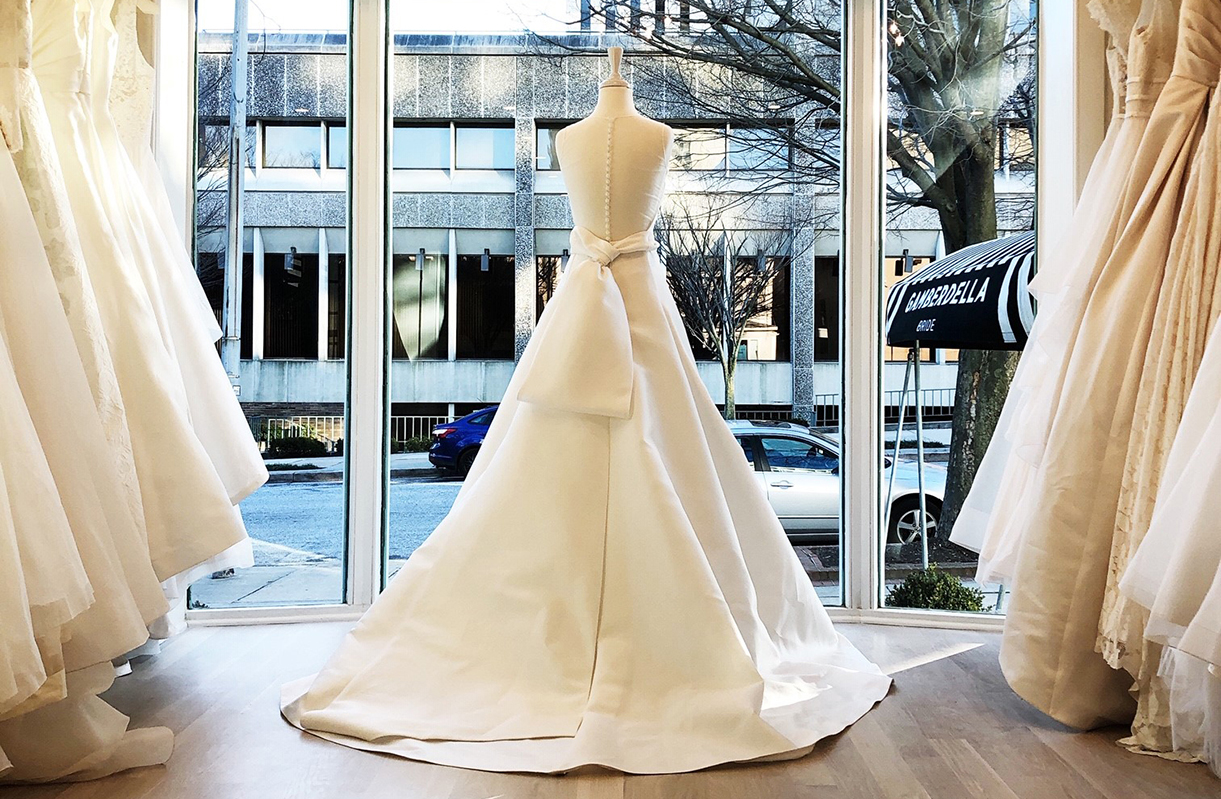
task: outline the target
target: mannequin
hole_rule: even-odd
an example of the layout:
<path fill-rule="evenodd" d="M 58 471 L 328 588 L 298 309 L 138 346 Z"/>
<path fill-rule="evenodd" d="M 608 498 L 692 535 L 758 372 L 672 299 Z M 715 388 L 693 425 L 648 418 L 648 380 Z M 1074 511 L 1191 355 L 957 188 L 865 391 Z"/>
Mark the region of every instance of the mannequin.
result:
<path fill-rule="evenodd" d="M 572 257 L 557 291 L 542 315 L 450 514 L 410 558 L 320 673 L 283 688 L 284 717 L 301 729 L 345 745 L 447 765 L 498 771 L 559 772 L 594 764 L 634 773 L 674 773 L 730 762 L 803 755 L 817 741 L 846 728 L 886 694 L 891 680 L 837 634 L 744 457 L 701 381 L 650 230 L 660 209 L 672 133 L 636 112 L 615 49 L 593 114 L 561 132 L 557 148 L 573 211 Z"/>
<path fill-rule="evenodd" d="M 620 72 L 623 48 L 613 46 L 609 51 L 611 74 L 600 86 L 598 102 L 589 117 L 564 128 L 557 137 L 556 147 L 569 195 L 574 222 L 603 238 L 614 241 L 651 228 L 652 214 L 663 191 L 673 131 L 666 125 L 643 116 L 635 107 L 631 88 Z M 633 185 L 634 191 L 609 191 L 615 185 Z"/>

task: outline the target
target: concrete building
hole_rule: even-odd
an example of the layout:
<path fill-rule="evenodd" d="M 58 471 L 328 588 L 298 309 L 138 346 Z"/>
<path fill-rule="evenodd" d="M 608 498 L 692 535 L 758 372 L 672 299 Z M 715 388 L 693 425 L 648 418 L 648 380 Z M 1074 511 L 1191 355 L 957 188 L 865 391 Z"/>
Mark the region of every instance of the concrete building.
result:
<path fill-rule="evenodd" d="M 552 147 L 556 130 L 590 112 L 606 68 L 605 59 L 580 54 L 541 56 L 522 35 L 399 35 L 394 41 L 392 164 L 392 415 L 445 416 L 499 400 L 550 290 L 550 276 L 566 257 L 571 219 Z M 250 416 L 341 415 L 346 388 L 345 348 L 347 67 L 343 34 L 266 35 L 251 45 L 240 398 Z M 790 252 L 759 253 L 788 259 L 773 293 L 775 309 L 757 320 L 744 344 L 736 382 L 737 403 L 744 414 L 830 419 L 839 396 L 839 195 L 776 181 L 761 191 L 755 173 L 780 167 L 736 147 L 727 121 L 699 110 L 689 97 L 666 96 L 664 87 L 642 87 L 647 71 L 667 66 L 629 53 L 624 74 L 636 82 L 640 110 L 680 131 L 670 190 L 681 196 L 748 194 L 766 218 L 817 220 L 786 231 Z M 200 190 L 197 213 L 200 274 L 219 308 L 225 200 L 217 155 L 227 138 L 229 37 L 204 34 L 199 41 Z M 920 264 L 938 255 L 938 220 L 920 209 L 906 212 L 889 227 L 885 273 L 894 276 L 895 261 Z M 1003 229 L 1026 229 L 1031 176 L 1014 175 L 998 163 Z M 926 389 L 952 388 L 956 366 L 940 353 L 923 373 Z M 706 361 L 700 371 L 715 399 L 723 395 L 720 364 Z M 902 363 L 888 363 L 887 387 L 900 385 Z M 759 128 L 790 123 L 785 120 L 764 120 Z"/>

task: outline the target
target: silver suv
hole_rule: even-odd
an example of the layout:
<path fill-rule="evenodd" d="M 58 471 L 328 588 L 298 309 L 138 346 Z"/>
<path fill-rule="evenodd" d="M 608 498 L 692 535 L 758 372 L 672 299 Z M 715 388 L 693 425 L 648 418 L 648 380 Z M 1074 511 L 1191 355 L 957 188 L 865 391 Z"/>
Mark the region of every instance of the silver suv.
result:
<path fill-rule="evenodd" d="M 839 541 L 840 510 L 840 449 L 838 441 L 794 423 L 733 421 L 728 423 L 791 541 L 798 543 L 833 544 Z M 908 543 L 919 538 L 919 488 L 916 461 L 901 458 L 895 467 L 888 457 L 882 477 L 883 491 L 895 469 L 895 476 L 887 543 Z M 925 482 L 927 521 L 930 538 L 934 537 L 944 497 L 946 472 L 943 466 L 925 463 Z"/>

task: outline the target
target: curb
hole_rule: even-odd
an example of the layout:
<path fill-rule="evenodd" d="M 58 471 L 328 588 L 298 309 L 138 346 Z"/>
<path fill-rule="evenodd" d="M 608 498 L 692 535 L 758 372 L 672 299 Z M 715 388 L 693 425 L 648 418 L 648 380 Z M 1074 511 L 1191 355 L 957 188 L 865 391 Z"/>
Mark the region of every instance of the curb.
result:
<path fill-rule="evenodd" d="M 266 484 L 295 483 L 314 483 L 343 482 L 343 471 L 321 470 L 287 470 L 269 472 L 269 478 Z M 441 471 L 434 467 L 424 468 L 394 469 L 390 471 L 390 478 L 438 477 L 442 475 Z"/>

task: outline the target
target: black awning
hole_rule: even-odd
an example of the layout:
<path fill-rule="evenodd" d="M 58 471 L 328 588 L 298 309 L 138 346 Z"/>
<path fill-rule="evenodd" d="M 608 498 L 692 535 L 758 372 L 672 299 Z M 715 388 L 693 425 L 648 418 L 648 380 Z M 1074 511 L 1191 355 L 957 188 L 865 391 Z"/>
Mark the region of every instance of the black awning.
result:
<path fill-rule="evenodd" d="M 923 346 L 957 349 L 1021 350 L 1025 345 L 1034 316 L 1033 304 L 1028 289 L 1035 258 L 1035 233 L 1030 231 L 969 246 L 940 259 L 892 286 L 887 300 L 886 317 L 886 340 L 889 345 L 902 347 Z"/>

